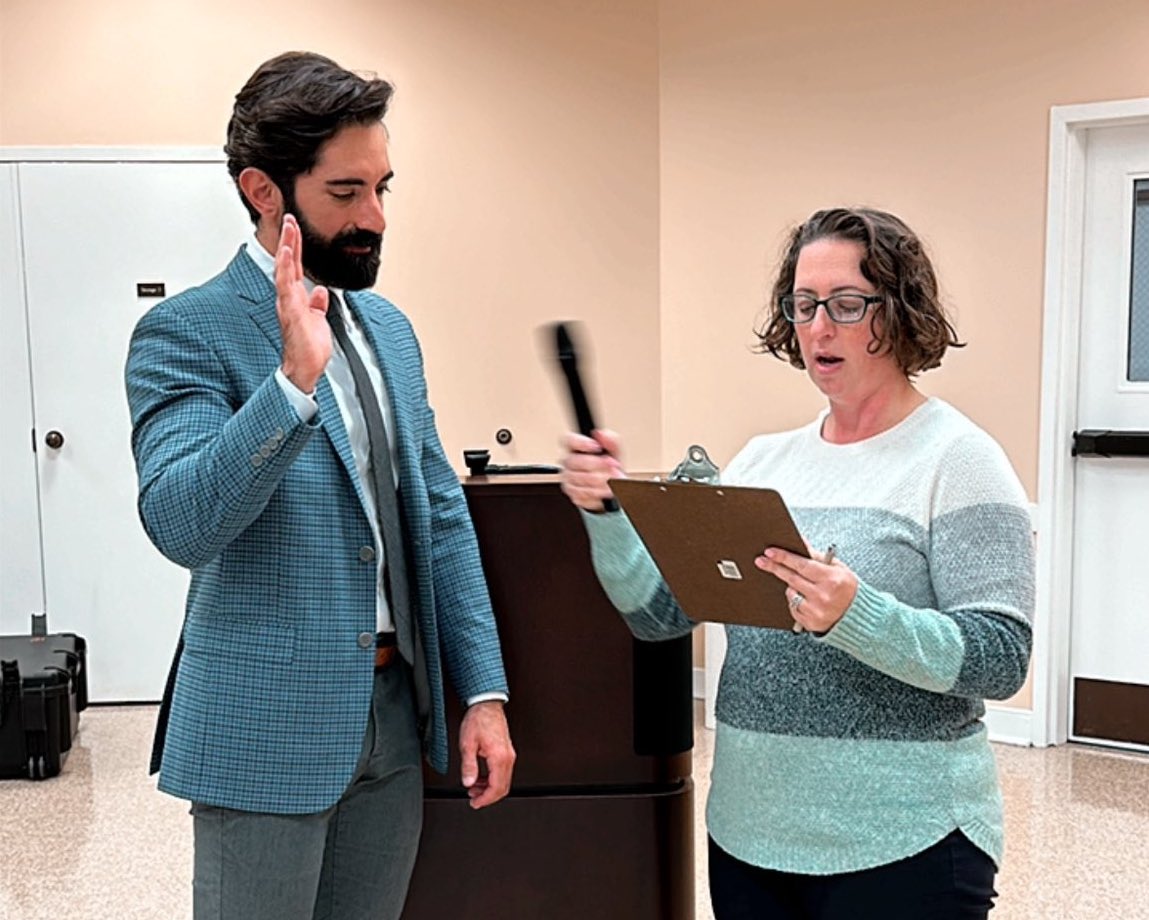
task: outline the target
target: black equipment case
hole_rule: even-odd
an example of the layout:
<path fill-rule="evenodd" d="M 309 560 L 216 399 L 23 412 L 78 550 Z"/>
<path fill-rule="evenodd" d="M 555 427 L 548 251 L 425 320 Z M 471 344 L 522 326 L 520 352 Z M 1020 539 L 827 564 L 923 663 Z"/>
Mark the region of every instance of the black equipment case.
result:
<path fill-rule="evenodd" d="M 46 635 L 45 617 L 33 615 L 33 635 L 0 637 L 0 778 L 45 779 L 59 774 L 78 728 L 79 713 L 87 706 L 86 643 L 82 637 L 68 633 Z"/>

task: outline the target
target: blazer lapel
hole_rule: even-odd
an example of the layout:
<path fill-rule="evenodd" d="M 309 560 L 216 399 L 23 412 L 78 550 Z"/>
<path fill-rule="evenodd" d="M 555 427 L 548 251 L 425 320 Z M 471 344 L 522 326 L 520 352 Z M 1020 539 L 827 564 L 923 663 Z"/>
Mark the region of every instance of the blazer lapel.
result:
<path fill-rule="evenodd" d="M 276 311 L 275 288 L 271 281 L 247 254 L 245 245 L 229 265 L 226 272 L 234 287 L 236 296 L 245 303 L 248 313 L 273 346 L 277 354 L 282 354 L 282 343 L 278 318 Z"/>
<path fill-rule="evenodd" d="M 275 287 L 242 248 L 228 267 L 227 272 L 235 287 L 236 295 L 244 302 L 253 321 L 274 347 L 277 355 L 282 355 L 282 340 L 276 305 Z M 321 427 L 331 442 L 355 489 L 362 504 L 364 500 L 349 439 L 334 393 L 325 374 L 318 381 L 316 392 Z"/>

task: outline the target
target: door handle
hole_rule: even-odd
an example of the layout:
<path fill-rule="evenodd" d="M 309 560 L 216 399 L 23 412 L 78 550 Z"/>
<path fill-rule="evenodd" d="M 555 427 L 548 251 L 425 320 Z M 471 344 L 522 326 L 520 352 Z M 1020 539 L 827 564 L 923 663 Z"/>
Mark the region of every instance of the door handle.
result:
<path fill-rule="evenodd" d="M 54 450 L 59 450 L 65 444 L 65 439 L 62 433 L 55 430 L 51 430 L 45 435 L 44 442 L 47 447 Z"/>
<path fill-rule="evenodd" d="M 1087 457 L 1149 457 L 1149 431 L 1123 431 L 1089 429 L 1074 432 L 1071 455 Z"/>

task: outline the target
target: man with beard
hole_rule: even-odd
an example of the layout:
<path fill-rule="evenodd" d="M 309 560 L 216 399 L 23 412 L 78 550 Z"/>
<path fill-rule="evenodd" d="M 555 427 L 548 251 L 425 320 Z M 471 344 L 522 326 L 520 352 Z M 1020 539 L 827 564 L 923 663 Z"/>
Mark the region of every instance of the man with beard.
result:
<path fill-rule="evenodd" d="M 461 779 L 476 809 L 494 803 L 508 792 L 514 758 L 503 710 L 507 692 L 496 631 L 465 500 L 435 431 L 418 344 L 406 317 L 368 289 L 375 281 L 385 225 L 383 199 L 392 175 L 383 120 L 393 88 L 383 80 L 360 77 L 317 55 L 291 52 L 262 64 L 237 96 L 227 135 L 228 165 L 256 230 L 222 274 L 153 308 L 134 330 L 126 371 L 142 522 L 158 549 L 192 573 L 185 622 L 160 713 L 152 764 L 161 790 L 191 801 L 195 842 L 193 895 L 195 920 L 354 920 L 400 916 L 423 819 L 420 748 L 440 773 L 447 768 L 444 677 L 468 706 L 460 731 Z"/>

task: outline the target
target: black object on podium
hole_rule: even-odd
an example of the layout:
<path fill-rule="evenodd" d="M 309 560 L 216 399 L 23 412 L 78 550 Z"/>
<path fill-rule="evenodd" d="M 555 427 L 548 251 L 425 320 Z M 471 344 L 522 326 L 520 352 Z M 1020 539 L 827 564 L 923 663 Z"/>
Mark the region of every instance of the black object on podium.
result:
<path fill-rule="evenodd" d="M 459 782 L 457 730 L 462 708 L 453 703 L 450 770 L 445 778 L 426 770 L 424 831 L 404 919 L 435 920 L 449 916 L 504 920 L 545 917 L 549 920 L 691 920 L 694 916 L 691 637 L 655 643 L 635 641 L 605 596 L 591 568 L 588 541 L 580 519 L 552 476 L 469 480 L 464 487 L 473 518 L 500 633 L 511 696 L 507 714 L 518 757 L 511 796 L 479 812 L 472 811 Z"/>

